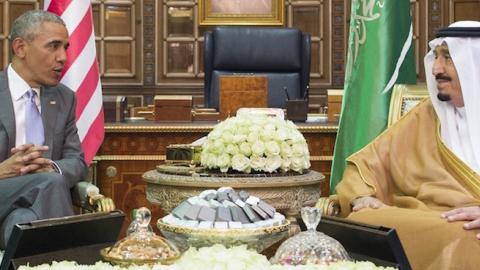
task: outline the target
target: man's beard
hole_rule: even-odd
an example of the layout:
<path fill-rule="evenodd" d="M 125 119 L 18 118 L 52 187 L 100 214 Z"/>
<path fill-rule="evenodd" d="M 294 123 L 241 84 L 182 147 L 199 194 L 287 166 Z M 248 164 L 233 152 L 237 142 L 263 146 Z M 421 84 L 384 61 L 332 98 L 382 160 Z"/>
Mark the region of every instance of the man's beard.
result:
<path fill-rule="evenodd" d="M 440 101 L 447 102 L 445 101 L 450 101 L 451 99 L 450 95 L 446 94 L 439 93 L 438 92 L 437 97 Z"/>
<path fill-rule="evenodd" d="M 451 99 L 450 95 L 446 94 L 439 93 L 438 92 L 437 97 L 440 101 L 447 102 L 445 101 L 450 101 Z M 445 80 L 450 82 L 451 80 L 452 79 L 448 76 L 444 74 L 439 74 L 435 76 L 435 78 L 437 81 L 440 80 Z"/>

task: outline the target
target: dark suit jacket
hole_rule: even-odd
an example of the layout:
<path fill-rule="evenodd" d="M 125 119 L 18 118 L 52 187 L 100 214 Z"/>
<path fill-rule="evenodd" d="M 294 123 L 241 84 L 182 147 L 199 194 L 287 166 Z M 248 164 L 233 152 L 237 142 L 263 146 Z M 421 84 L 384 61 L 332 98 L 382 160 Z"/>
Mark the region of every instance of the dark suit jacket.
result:
<path fill-rule="evenodd" d="M 43 156 L 52 160 L 61 168 L 63 174 L 71 187 L 86 176 L 87 168 L 77 131 L 75 120 L 76 104 L 76 100 L 75 93 L 66 86 L 60 84 L 54 87 L 42 87 L 40 99 L 41 101 L 41 111 L 45 133 L 45 145 L 49 146 L 49 150 Z M 10 156 L 10 151 L 15 145 L 16 136 L 15 117 L 14 110 L 9 89 L 6 70 L 0 71 L 0 163 Z"/>

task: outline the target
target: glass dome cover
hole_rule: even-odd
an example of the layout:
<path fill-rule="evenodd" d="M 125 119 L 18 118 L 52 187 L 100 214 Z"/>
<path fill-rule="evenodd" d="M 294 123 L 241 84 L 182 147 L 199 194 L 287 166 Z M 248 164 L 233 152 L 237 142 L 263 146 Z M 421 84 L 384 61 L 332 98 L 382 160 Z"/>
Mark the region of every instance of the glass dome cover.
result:
<path fill-rule="evenodd" d="M 180 252 L 175 245 L 166 239 L 155 234 L 150 227 L 151 214 L 150 210 L 144 207 L 141 207 L 134 212 L 134 219 L 129 227 L 128 235 L 124 238 L 116 242 L 116 243 L 113 247 L 102 250 L 102 255 L 105 260 L 118 264 L 124 265 L 137 264 L 153 264 L 157 263 L 166 264 L 171 264 L 180 256 Z"/>
<path fill-rule="evenodd" d="M 313 207 L 305 207 L 301 209 L 301 216 L 307 228 L 307 231 L 302 232 L 288 239 L 281 244 L 271 262 L 275 264 L 288 265 L 301 265 L 312 264 L 327 265 L 339 261 L 347 261 L 351 260 L 343 246 L 338 241 L 333 238 L 328 236 L 321 232 L 316 231 L 316 228 L 320 221 L 321 217 L 321 213 L 320 209 Z"/>

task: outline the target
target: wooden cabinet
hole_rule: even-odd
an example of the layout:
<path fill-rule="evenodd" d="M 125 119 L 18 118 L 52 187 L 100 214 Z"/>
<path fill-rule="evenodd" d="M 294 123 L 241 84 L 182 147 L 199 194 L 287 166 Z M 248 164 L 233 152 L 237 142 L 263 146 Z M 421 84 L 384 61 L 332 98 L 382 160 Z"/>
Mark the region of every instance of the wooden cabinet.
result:
<path fill-rule="evenodd" d="M 96 45 L 101 77 L 103 93 L 109 95 L 141 96 L 146 100 L 144 105 L 151 104 L 154 95 L 163 94 L 174 94 L 193 95 L 198 104 L 202 104 L 203 92 L 203 34 L 214 26 L 199 26 L 198 18 L 201 12 L 197 0 L 184 0 L 180 1 L 166 0 L 92 0 L 92 5 Z M 350 20 L 351 5 L 360 2 L 349 0 L 285 0 L 285 27 L 294 27 L 311 34 L 312 48 L 310 88 L 310 103 L 314 108 L 326 105 L 326 89 L 343 89 Z M 410 0 L 413 23 L 413 41 L 415 49 L 416 70 L 418 82 L 425 82 L 423 59 L 428 50 L 428 42 L 433 39 L 437 29 L 459 20 L 480 20 L 480 0 Z M 27 10 L 42 8 L 45 0 L 0 0 L 0 63 L 5 67 L 10 62 L 9 35 L 11 25 L 15 18 Z M 378 4 L 384 1 L 375 0 L 367 2 Z"/>
<path fill-rule="evenodd" d="M 146 200 L 145 189 L 145 184 L 141 177 L 143 173 L 154 168 L 165 161 L 166 147 L 171 144 L 190 143 L 206 135 L 213 127 L 215 123 L 155 123 L 150 122 L 138 124 L 109 124 L 105 126 L 105 139 L 96 157 L 96 182 L 103 194 L 113 198 L 117 207 L 128 215 L 122 231 L 124 232 L 131 219 L 130 214 L 132 209 L 145 206 L 152 210 L 153 220 L 160 218 L 163 214 L 159 206 L 153 205 Z M 327 196 L 329 191 L 328 186 L 332 158 L 337 128 L 335 125 L 299 124 L 299 128 L 307 140 L 311 157 L 312 169 L 323 173 L 326 177 L 325 185 L 322 189 L 322 195 Z"/>

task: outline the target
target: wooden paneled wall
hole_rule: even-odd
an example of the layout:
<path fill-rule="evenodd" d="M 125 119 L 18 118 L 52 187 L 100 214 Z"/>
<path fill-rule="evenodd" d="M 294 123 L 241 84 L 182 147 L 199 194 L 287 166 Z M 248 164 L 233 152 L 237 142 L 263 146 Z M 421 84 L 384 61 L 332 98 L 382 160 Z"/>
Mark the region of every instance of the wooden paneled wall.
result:
<path fill-rule="evenodd" d="M 96 37 L 97 51 L 100 64 L 104 94 L 117 95 L 143 95 L 146 103 L 150 102 L 154 94 L 191 94 L 197 97 L 196 102 L 202 102 L 203 86 L 203 33 L 213 27 L 201 27 L 198 23 L 198 0 L 92 0 Z M 285 27 L 298 27 L 303 31 L 311 33 L 313 42 L 312 47 L 311 101 L 323 105 L 325 101 L 326 89 L 335 88 L 343 88 L 350 8 L 352 0 L 285 0 Z M 427 51 L 428 41 L 432 39 L 436 30 L 458 20 L 480 20 L 480 0 L 394 0 L 411 2 L 414 25 L 414 39 L 418 81 L 424 81 L 423 57 Z M 0 25 L 0 61 L 5 67 L 9 60 L 8 38 L 11 22 L 25 10 L 43 7 L 43 0 L 0 0 Z M 369 2 L 381 0 L 353 0 Z"/>

